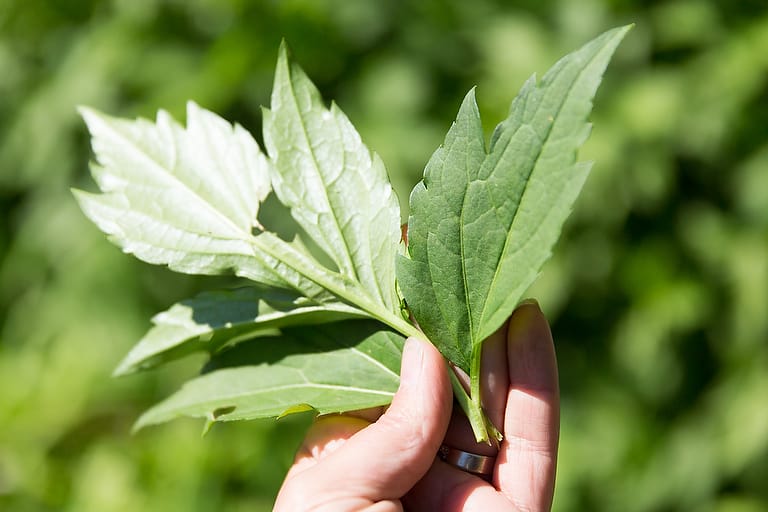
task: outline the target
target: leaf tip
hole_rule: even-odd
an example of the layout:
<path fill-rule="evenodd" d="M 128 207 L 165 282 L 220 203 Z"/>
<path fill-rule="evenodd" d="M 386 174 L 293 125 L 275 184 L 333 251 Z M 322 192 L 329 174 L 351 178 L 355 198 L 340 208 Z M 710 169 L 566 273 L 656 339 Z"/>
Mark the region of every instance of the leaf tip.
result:
<path fill-rule="evenodd" d="M 286 64 L 290 62 L 292 53 L 286 39 L 282 37 L 278 52 L 278 68 L 282 64 Z"/>
<path fill-rule="evenodd" d="M 276 99 L 279 95 L 279 90 L 284 87 L 289 87 L 294 77 L 294 66 L 292 62 L 292 53 L 285 39 L 282 39 L 279 49 L 274 79 L 272 95 L 272 107 L 275 108 L 276 104 Z"/>
<path fill-rule="evenodd" d="M 75 108 L 77 112 L 83 120 L 88 128 L 89 132 L 93 135 L 94 129 L 94 124 L 98 121 L 106 117 L 106 115 L 94 108 L 84 105 L 79 105 Z"/>
<path fill-rule="evenodd" d="M 603 35 L 607 40 L 615 40 L 615 47 L 619 44 L 630 30 L 631 30 L 635 27 L 635 23 L 631 23 L 623 26 L 616 27 L 605 32 Z"/>
<path fill-rule="evenodd" d="M 87 215 L 91 208 L 92 203 L 99 194 L 96 194 L 72 187 L 70 190 L 79 206 L 82 211 Z"/>
<path fill-rule="evenodd" d="M 137 369 L 131 360 L 128 357 L 124 358 L 112 372 L 110 377 L 115 378 L 122 377 L 136 372 Z"/>
<path fill-rule="evenodd" d="M 94 109 L 86 105 L 76 105 L 75 109 L 80 116 L 84 118 L 92 112 L 94 111 Z"/>
<path fill-rule="evenodd" d="M 472 86 L 465 96 L 460 107 L 458 117 L 460 117 L 462 113 L 467 111 L 467 108 L 470 112 L 475 113 L 479 116 L 479 109 L 477 103 L 476 96 L 476 92 L 477 86 Z"/>
<path fill-rule="evenodd" d="M 147 413 L 151 412 L 151 410 L 141 415 L 137 421 L 132 425 L 131 430 L 131 435 L 136 435 L 139 431 L 152 424 L 157 423 L 154 421 L 146 419 Z"/>
<path fill-rule="evenodd" d="M 202 107 L 193 100 L 189 99 L 186 103 L 187 121 L 188 125 L 190 118 L 204 110 Z"/>

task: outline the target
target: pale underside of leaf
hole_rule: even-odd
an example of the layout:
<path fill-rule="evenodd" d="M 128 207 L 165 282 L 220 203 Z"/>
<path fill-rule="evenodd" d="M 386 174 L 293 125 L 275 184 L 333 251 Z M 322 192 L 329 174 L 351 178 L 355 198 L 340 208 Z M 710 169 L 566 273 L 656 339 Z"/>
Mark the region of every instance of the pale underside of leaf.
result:
<path fill-rule="evenodd" d="M 399 384 L 399 366 L 404 338 L 373 321 L 355 320 L 317 326 L 287 328 L 282 337 L 259 339 L 241 343 L 215 357 L 206 369 L 207 373 L 186 383 L 178 392 L 149 410 L 138 420 L 136 429 L 182 416 L 206 418 L 210 421 L 222 421 L 279 417 L 293 412 L 313 410 L 320 414 L 346 411 L 385 405 L 390 402 Z"/>
<path fill-rule="evenodd" d="M 404 332 L 411 332 L 414 328 L 405 322 L 396 308 L 382 299 L 366 285 L 349 276 L 324 267 L 298 243 L 285 241 L 258 225 L 256 218 L 260 203 L 270 191 L 271 164 L 248 133 L 237 125 L 233 127 L 213 114 L 189 102 L 187 129 L 182 128 L 161 110 L 156 122 L 112 118 L 89 109 L 81 109 L 90 131 L 96 160 L 91 169 L 102 194 L 74 191 L 87 216 L 119 246 L 148 263 L 164 264 L 177 271 L 198 274 L 234 273 L 268 287 L 294 291 L 317 303 L 346 304 Z M 397 248 L 395 244 L 388 259 L 393 263 Z M 377 269 L 368 261 L 367 272 L 376 273 Z M 390 293 L 394 294 L 394 279 L 390 272 Z M 382 255 L 384 274 L 388 264 Z"/>
<path fill-rule="evenodd" d="M 277 67 L 270 110 L 264 110 L 264 137 L 266 146 L 273 163 L 272 181 L 275 192 L 282 203 L 289 207 L 294 218 L 313 239 L 332 259 L 342 274 L 360 283 L 367 293 L 395 312 L 399 306 L 395 290 L 395 258 L 400 240 L 400 218 L 398 201 L 390 184 L 382 161 L 363 144 L 359 135 L 343 112 L 334 104 L 326 108 L 317 89 L 300 68 L 289 61 L 286 46 L 282 45 Z"/>
<path fill-rule="evenodd" d="M 238 289 L 204 293 L 176 304 L 153 318 L 154 326 L 127 355 L 115 371 L 115 375 L 121 375 L 140 370 L 148 369 L 197 351 L 216 352 L 227 346 L 286 327 L 299 324 L 317 324 L 365 316 L 362 312 L 343 303 L 317 303 L 291 291 L 253 287 L 243 287 Z"/>
<path fill-rule="evenodd" d="M 625 27 L 607 32 L 555 64 L 537 85 L 534 77 L 527 82 L 513 104 L 508 118 L 497 127 L 486 150 L 473 90 L 468 94 L 442 147 L 437 150 L 426 167 L 424 179 L 411 194 L 411 215 L 409 221 L 409 258 L 399 258 L 398 281 L 409 306 L 420 326 L 451 360 L 467 372 L 473 369 L 474 348 L 503 324 L 547 260 L 587 175 L 590 166 L 576 162 L 576 152 L 589 134 L 588 115 L 603 73 L 616 47 L 629 28 Z"/>
<path fill-rule="evenodd" d="M 306 277 L 306 269 L 324 277 L 328 274 L 296 245 L 288 243 L 268 232 L 260 232 L 256 219 L 260 203 L 270 191 L 270 163 L 251 136 L 239 126 L 233 126 L 190 102 L 188 108 L 188 125 L 186 131 L 161 110 L 155 124 L 145 120 L 125 120 L 113 118 L 89 109 L 81 109 L 91 134 L 97 162 L 91 167 L 102 194 L 74 191 L 84 213 L 126 251 L 152 264 L 164 264 L 177 271 L 195 274 L 215 274 L 231 271 L 238 275 L 269 286 L 293 289 L 315 300 L 332 300 L 332 295 L 314 280 Z"/>

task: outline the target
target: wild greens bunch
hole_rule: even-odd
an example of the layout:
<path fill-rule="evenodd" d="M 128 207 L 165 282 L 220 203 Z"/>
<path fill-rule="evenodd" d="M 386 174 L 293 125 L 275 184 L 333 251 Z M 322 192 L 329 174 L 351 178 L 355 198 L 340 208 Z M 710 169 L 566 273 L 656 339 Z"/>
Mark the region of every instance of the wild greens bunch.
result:
<path fill-rule="evenodd" d="M 381 159 L 364 145 L 357 131 L 335 103 L 328 108 L 309 79 L 290 59 L 284 44 L 280 49 L 270 108 L 264 110 L 264 152 L 247 130 L 189 102 L 185 128 L 161 110 L 154 121 L 116 119 L 84 107 L 81 111 L 91 133 L 95 159 L 91 171 L 101 193 L 74 192 L 84 212 L 115 243 L 141 260 L 191 274 L 233 273 L 245 279 L 242 288 L 205 293 L 179 303 L 154 317 L 154 325 L 117 367 L 117 375 L 152 368 L 198 350 L 211 354 L 200 375 L 188 381 L 179 391 L 141 415 L 138 428 L 184 415 L 207 418 L 208 422 L 274 417 L 311 409 L 321 414 L 386 405 L 397 389 L 400 352 L 406 336 L 427 337 L 455 367 L 469 375 L 470 387 L 466 390 L 452 371 L 455 395 L 470 420 L 478 442 L 501 438 L 482 412 L 479 381 L 482 342 L 505 322 L 548 258 L 590 168 L 577 160 L 577 151 L 589 134 L 591 103 L 610 58 L 629 27 L 612 29 L 557 62 L 542 78 L 527 81 L 486 144 L 473 89 L 467 94 L 442 145 L 434 152 L 411 195 L 407 248 L 401 239 L 400 208 Z M 259 208 L 272 193 L 290 212 L 314 251 L 298 237 L 287 241 L 259 222 Z"/>

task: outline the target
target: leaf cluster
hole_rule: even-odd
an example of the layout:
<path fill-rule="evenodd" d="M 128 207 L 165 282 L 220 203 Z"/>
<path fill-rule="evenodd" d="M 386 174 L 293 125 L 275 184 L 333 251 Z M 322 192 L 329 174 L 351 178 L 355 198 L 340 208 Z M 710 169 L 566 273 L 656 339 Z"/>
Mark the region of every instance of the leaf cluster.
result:
<path fill-rule="evenodd" d="M 329 413 L 385 405 L 396 391 L 399 355 L 405 335 L 427 336 L 451 362 L 471 376 L 468 391 L 454 379 L 454 390 L 480 441 L 499 436 L 482 414 L 479 384 L 481 342 L 504 323 L 548 257 L 589 169 L 576 161 L 576 151 L 590 133 L 587 118 L 605 67 L 629 27 L 611 30 L 556 63 L 540 80 L 528 80 L 486 148 L 473 90 L 466 97 L 455 122 L 411 195 L 407 249 L 401 241 L 399 206 L 381 159 L 364 145 L 348 118 L 334 103 L 327 108 L 315 86 L 281 46 L 269 110 L 264 109 L 264 152 L 246 130 L 190 102 L 185 128 L 161 110 L 156 121 L 116 119 L 87 108 L 81 110 L 91 134 L 95 160 L 91 169 L 101 193 L 74 192 L 85 214 L 122 249 L 147 262 L 192 274 L 233 273 L 253 283 L 240 289 L 206 293 L 171 307 L 153 319 L 155 325 L 117 368 L 118 375 L 153 367 L 201 349 L 212 355 L 201 376 L 189 381 L 179 392 L 144 413 L 137 427 L 183 415 L 206 417 L 209 422 L 281 416 L 303 410 Z M 259 222 L 259 207 L 273 193 L 324 257 L 319 257 L 297 238 L 287 241 Z"/>

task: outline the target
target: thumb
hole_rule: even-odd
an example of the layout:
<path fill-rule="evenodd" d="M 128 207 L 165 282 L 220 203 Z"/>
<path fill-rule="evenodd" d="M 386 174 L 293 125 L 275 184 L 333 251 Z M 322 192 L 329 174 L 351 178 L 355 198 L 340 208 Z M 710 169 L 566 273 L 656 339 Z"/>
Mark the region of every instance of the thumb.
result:
<path fill-rule="evenodd" d="M 409 491 L 431 466 L 447 429 L 451 411 L 451 390 L 444 360 L 435 347 L 423 340 L 408 338 L 403 351 L 400 386 L 389 409 L 374 423 L 352 436 L 347 442 L 310 470 L 313 474 L 307 478 L 317 490 L 345 488 L 342 492 L 374 501 L 397 499 Z"/>

